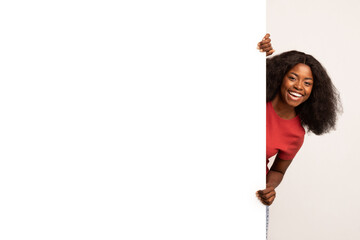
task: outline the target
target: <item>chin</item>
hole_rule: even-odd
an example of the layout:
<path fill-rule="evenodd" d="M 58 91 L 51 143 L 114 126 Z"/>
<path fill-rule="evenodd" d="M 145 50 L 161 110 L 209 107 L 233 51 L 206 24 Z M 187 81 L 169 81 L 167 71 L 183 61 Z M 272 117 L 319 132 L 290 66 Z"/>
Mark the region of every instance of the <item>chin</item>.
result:
<path fill-rule="evenodd" d="M 290 106 L 295 108 L 296 107 L 297 107 L 303 103 L 304 102 L 299 102 L 287 101 L 287 104 Z"/>

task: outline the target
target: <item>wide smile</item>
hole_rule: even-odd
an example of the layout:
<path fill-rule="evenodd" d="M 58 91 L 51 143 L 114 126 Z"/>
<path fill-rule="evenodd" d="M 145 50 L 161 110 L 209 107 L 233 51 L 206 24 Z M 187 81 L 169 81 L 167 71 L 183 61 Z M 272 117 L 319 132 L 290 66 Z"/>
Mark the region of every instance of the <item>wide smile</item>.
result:
<path fill-rule="evenodd" d="M 288 95 L 290 98 L 291 99 L 295 101 L 298 101 L 302 99 L 303 95 L 296 92 L 290 91 L 288 91 Z"/>

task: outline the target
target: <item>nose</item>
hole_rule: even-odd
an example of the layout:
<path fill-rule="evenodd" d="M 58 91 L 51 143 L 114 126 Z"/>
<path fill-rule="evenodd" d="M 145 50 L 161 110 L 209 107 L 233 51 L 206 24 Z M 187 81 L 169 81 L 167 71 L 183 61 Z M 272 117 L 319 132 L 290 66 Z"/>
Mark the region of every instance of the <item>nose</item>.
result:
<path fill-rule="evenodd" d="M 294 88 L 298 90 L 302 90 L 302 86 L 300 82 L 301 81 L 296 81 L 295 85 L 294 83 Z"/>

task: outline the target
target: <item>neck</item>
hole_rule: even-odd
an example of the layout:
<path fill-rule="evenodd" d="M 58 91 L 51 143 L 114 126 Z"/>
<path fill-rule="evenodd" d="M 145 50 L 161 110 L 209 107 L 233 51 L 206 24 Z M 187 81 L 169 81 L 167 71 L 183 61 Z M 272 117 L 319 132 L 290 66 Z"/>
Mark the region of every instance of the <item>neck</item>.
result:
<path fill-rule="evenodd" d="M 285 103 L 281 98 L 279 93 L 278 93 L 271 103 L 274 109 L 278 116 L 284 119 L 290 119 L 295 117 L 296 115 L 295 108 Z"/>

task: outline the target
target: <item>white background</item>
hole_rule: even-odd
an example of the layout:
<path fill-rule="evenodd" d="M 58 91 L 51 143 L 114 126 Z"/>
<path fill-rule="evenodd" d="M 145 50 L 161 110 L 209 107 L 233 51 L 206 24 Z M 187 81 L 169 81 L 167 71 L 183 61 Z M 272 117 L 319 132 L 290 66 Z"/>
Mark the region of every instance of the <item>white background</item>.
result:
<path fill-rule="evenodd" d="M 255 199 L 255 191 L 265 187 L 265 56 L 257 52 L 256 45 L 265 33 L 265 1 L 252 1 L 245 4 L 237 1 L 191 1 L 29 1 L 3 1 L 0 6 L 0 63 L 1 69 L 0 84 L 0 239 L 229 239 L 265 239 L 265 208 Z"/>
<path fill-rule="evenodd" d="M 295 49 L 311 54 L 324 65 L 341 95 L 344 111 L 339 118 L 336 131 L 320 136 L 312 134 L 306 135 L 304 144 L 288 170 L 282 183 L 277 189 L 277 198 L 270 210 L 269 240 L 298 240 L 308 239 L 347 240 L 360 239 L 360 207 L 359 203 L 360 191 L 359 185 L 360 181 L 359 173 L 360 165 L 359 149 L 360 119 L 360 109 L 358 105 L 358 93 L 360 88 L 359 67 L 360 49 L 356 46 L 360 36 L 359 21 L 360 2 L 355 0 L 339 1 L 309 1 L 287 1 L 273 0 L 267 2 L 267 31 L 271 34 L 274 47 L 277 53 Z"/>

